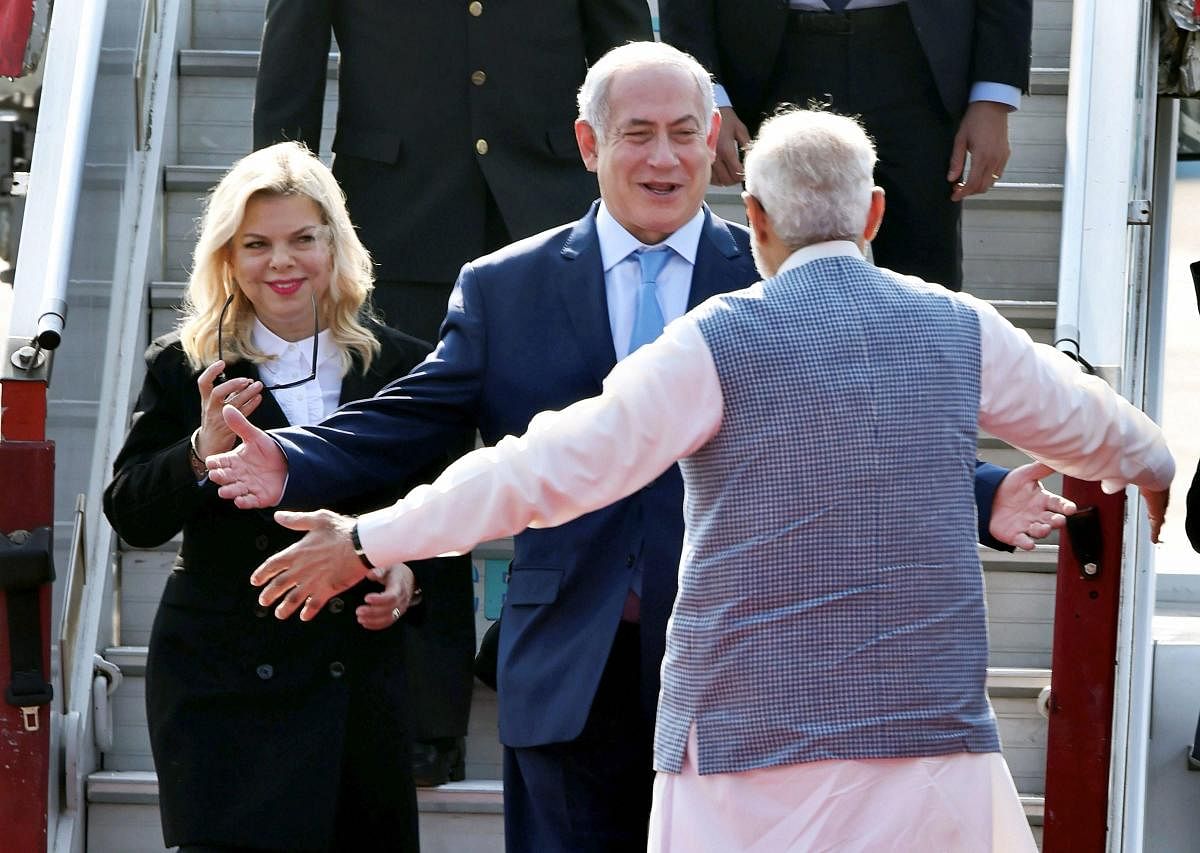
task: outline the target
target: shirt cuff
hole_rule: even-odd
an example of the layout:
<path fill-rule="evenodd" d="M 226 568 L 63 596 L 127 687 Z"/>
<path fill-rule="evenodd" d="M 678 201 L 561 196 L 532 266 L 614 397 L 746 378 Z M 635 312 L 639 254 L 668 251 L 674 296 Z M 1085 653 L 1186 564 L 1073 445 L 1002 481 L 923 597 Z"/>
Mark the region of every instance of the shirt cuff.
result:
<path fill-rule="evenodd" d="M 1013 85 L 991 82 L 976 82 L 972 86 L 969 96 L 969 102 L 988 101 L 1004 104 L 1014 111 L 1020 108 L 1021 90 Z"/>
<path fill-rule="evenodd" d="M 719 83 L 714 83 L 714 103 L 717 108 L 731 107 L 732 103 L 724 86 Z"/>

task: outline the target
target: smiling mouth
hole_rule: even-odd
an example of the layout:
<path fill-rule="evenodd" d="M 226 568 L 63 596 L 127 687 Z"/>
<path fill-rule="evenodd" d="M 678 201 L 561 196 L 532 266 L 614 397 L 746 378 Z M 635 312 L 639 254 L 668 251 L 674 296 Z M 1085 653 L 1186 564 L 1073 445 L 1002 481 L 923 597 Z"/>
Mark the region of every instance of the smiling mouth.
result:
<path fill-rule="evenodd" d="M 274 292 L 281 295 L 291 295 L 298 291 L 304 282 L 304 279 L 290 279 L 292 280 L 270 281 L 264 283 Z"/>
<path fill-rule="evenodd" d="M 640 186 L 651 194 L 658 196 L 669 196 L 678 190 L 681 185 L 676 183 L 664 182 L 644 182 Z"/>

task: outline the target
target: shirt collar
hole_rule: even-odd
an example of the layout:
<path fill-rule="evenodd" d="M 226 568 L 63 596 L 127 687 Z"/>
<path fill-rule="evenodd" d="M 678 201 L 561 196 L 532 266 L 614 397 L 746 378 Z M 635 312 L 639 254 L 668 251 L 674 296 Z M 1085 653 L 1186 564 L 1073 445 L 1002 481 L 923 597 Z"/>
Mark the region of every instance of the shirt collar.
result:
<path fill-rule="evenodd" d="M 777 270 L 776 275 L 780 274 L 815 260 L 843 256 L 850 256 L 859 259 L 863 259 L 863 253 L 854 242 L 847 240 L 834 240 L 808 245 L 797 250 L 787 257 Z"/>
<path fill-rule="evenodd" d="M 608 273 L 614 266 L 645 245 L 626 230 L 607 210 L 602 200 L 596 218 L 598 236 L 604 272 Z M 702 207 L 692 218 L 661 243 L 649 248 L 667 246 L 694 266 L 705 215 Z"/>
<path fill-rule="evenodd" d="M 285 354 L 291 345 L 306 353 L 311 353 L 312 335 L 295 342 L 286 341 L 275 334 L 256 317 L 252 331 L 252 342 L 254 346 L 268 356 L 273 356 L 278 359 Z M 318 333 L 317 344 L 317 360 L 319 365 L 339 352 L 332 339 L 332 333 L 328 328 Z"/>

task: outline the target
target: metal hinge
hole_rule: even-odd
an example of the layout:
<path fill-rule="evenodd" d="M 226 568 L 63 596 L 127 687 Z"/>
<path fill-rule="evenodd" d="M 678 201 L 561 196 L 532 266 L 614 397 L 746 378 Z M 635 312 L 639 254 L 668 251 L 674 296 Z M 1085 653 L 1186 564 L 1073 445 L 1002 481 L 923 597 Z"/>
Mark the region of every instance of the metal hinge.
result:
<path fill-rule="evenodd" d="M 1151 204 L 1149 199 L 1136 199 L 1129 202 L 1127 216 L 1127 224 L 1142 225 L 1150 224 L 1151 218 Z"/>

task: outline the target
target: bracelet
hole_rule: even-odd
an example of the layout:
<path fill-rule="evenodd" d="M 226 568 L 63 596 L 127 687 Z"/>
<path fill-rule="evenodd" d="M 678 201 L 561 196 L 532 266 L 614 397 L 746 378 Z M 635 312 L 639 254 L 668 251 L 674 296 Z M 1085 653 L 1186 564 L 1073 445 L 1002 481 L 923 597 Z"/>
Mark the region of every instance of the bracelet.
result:
<path fill-rule="evenodd" d="M 189 439 L 190 464 L 193 472 L 197 479 L 202 479 L 207 476 L 207 471 L 204 459 L 199 456 L 196 444 L 200 430 L 198 427 L 191 435 Z"/>
<path fill-rule="evenodd" d="M 370 560 L 365 553 L 360 538 L 357 520 L 351 530 L 351 542 L 354 552 L 358 557 L 366 569 L 373 571 L 377 568 Z"/>

